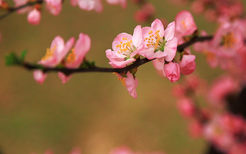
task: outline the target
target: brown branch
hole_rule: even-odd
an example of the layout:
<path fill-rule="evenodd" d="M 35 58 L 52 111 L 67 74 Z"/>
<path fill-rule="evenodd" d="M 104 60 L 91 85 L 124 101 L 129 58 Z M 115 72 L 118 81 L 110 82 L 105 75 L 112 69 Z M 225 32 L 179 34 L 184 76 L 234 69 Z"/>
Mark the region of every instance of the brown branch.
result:
<path fill-rule="evenodd" d="M 93 66 L 86 68 L 79 68 L 73 69 L 62 67 L 56 67 L 52 68 L 48 67 L 44 67 L 40 65 L 31 63 L 25 62 L 18 64 L 18 66 L 22 67 L 28 70 L 42 70 L 42 71 L 47 73 L 50 72 L 62 72 L 67 75 L 75 73 L 95 72 L 106 72 L 104 73 L 111 72 L 122 73 L 126 73 L 131 70 L 140 66 L 153 60 L 154 59 L 150 60 L 146 58 L 142 58 L 144 59 L 138 59 L 133 63 L 123 68 L 109 68 L 105 67 Z M 200 36 L 202 37 L 195 36 L 189 41 L 182 44 L 177 47 L 177 51 L 180 52 L 181 52 L 186 48 L 196 43 L 197 42 L 202 42 L 211 40 L 214 37 L 210 36 Z"/>
<path fill-rule="evenodd" d="M 4 19 L 5 18 L 15 12 L 19 10 L 27 7 L 36 5 L 37 4 L 42 4 L 44 0 L 38 0 L 34 1 L 31 1 L 23 5 L 16 7 L 10 7 L 6 9 L 6 13 L 5 13 L 1 15 L 0 16 L 0 20 Z"/>

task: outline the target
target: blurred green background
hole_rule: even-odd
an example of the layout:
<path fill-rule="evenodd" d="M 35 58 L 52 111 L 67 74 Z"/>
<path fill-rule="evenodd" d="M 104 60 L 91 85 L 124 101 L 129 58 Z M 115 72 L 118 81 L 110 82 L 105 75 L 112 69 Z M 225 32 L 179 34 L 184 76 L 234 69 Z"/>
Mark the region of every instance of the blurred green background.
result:
<path fill-rule="evenodd" d="M 131 98 L 126 90 L 113 74 L 94 73 L 80 74 L 74 75 L 68 84 L 62 85 L 56 74 L 49 74 L 47 79 L 43 85 L 37 84 L 33 79 L 32 73 L 17 67 L 6 67 L 4 63 L 4 56 L 11 51 L 19 53 L 24 50 L 28 50 L 27 61 L 37 61 L 44 55 L 46 50 L 55 36 L 60 35 L 66 39 L 72 36 L 78 37 L 80 31 L 89 34 L 92 39 L 92 47 L 86 58 L 95 60 L 97 65 L 108 66 L 104 50 L 111 48 L 112 41 L 119 32 L 132 32 L 137 23 L 133 20 L 133 14 L 138 8 L 128 0 L 128 6 L 125 10 L 118 6 L 111 6 L 105 3 L 103 13 L 87 12 L 70 6 L 69 1 L 66 0 L 63 6 L 63 10 L 59 16 L 52 16 L 44 9 L 42 15 L 42 20 L 40 26 L 33 26 L 27 23 L 25 15 L 14 14 L 0 21 L 0 31 L 2 35 L 2 40 L 0 44 L 0 115 L 0 148 L 4 154 L 27 154 L 34 152 L 41 154 L 47 149 L 51 149 L 57 154 L 66 154 L 74 147 L 81 147 L 83 154 L 108 154 L 113 147 L 125 145 L 137 151 L 164 151 L 169 154 L 201 154 L 207 146 L 203 140 L 196 140 L 189 137 L 186 122 L 180 115 L 176 109 L 175 99 L 170 95 L 173 84 L 157 75 L 151 63 L 141 67 L 137 74 L 139 85 L 137 89 L 139 97 L 135 99 Z M 170 22 L 174 20 L 176 14 L 183 9 L 189 9 L 182 6 L 176 6 L 166 0 L 150 0 L 156 8 L 157 17 L 165 18 Z M 202 56 L 197 56 L 197 74 L 210 81 L 218 75 L 220 71 L 210 69 Z M 213 23 L 207 22 L 202 16 L 195 16 L 198 27 L 212 33 L 217 26 Z"/>

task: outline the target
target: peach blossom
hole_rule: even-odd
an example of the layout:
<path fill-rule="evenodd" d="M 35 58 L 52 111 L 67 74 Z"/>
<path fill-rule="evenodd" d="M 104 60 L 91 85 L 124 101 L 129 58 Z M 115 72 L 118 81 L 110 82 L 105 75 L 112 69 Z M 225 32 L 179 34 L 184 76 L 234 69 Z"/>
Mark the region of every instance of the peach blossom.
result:
<path fill-rule="evenodd" d="M 144 41 L 144 49 L 139 52 L 139 54 L 149 59 L 161 58 L 165 58 L 165 61 L 169 61 L 168 62 L 172 61 L 176 54 L 177 46 L 177 38 L 173 35 L 175 35 L 175 22 L 173 22 L 168 25 L 166 30 L 164 30 L 164 27 L 161 21 L 162 20 L 156 19 L 151 25 L 151 27 L 143 27 L 142 29 Z"/>
<path fill-rule="evenodd" d="M 112 44 L 112 49 L 114 50 L 108 49 L 106 51 L 106 55 L 110 62 L 109 63 L 112 67 L 117 68 L 121 68 L 126 66 L 129 64 L 130 64 L 136 60 L 134 57 L 142 48 L 143 46 L 143 40 L 141 26 L 136 26 L 136 27 L 134 30 L 133 36 L 129 34 L 125 33 L 121 33 L 117 35 Z"/>

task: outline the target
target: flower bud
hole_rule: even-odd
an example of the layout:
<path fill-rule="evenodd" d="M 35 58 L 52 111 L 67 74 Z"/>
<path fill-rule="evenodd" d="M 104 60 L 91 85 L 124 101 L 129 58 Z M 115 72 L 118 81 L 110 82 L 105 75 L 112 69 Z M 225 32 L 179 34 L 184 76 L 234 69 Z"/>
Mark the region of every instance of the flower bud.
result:
<path fill-rule="evenodd" d="M 42 84 L 45 80 L 47 76 L 48 75 L 44 73 L 40 70 L 36 70 L 33 72 L 33 76 L 36 81 L 40 84 Z"/>
<path fill-rule="evenodd" d="M 164 64 L 164 70 L 163 72 L 165 77 L 167 77 L 171 82 L 175 82 L 175 81 L 179 80 L 180 76 L 180 68 L 178 63 L 171 62 L 167 64 Z"/>
<path fill-rule="evenodd" d="M 27 17 L 28 22 L 33 25 L 38 25 L 40 23 L 41 15 L 40 11 L 36 10 L 38 9 L 33 9 L 35 10 L 30 11 Z"/>
<path fill-rule="evenodd" d="M 195 58 L 197 58 L 193 55 L 183 55 L 181 62 L 179 63 L 181 72 L 182 74 L 187 75 L 193 73 L 196 67 Z"/>

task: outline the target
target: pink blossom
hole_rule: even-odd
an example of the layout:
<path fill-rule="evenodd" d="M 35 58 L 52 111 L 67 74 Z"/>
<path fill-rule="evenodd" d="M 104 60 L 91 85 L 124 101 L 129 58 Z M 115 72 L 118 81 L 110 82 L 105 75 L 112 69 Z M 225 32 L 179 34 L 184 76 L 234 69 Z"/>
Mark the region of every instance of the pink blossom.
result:
<path fill-rule="evenodd" d="M 141 9 L 135 12 L 134 17 L 137 22 L 141 23 L 145 22 L 149 20 L 154 16 L 155 10 L 154 6 L 150 3 L 145 3 L 141 8 Z"/>
<path fill-rule="evenodd" d="M 106 51 L 106 55 L 109 60 L 111 61 L 109 63 L 112 67 L 117 68 L 121 68 L 126 66 L 131 63 L 135 61 L 134 55 L 135 56 L 142 48 L 143 44 L 143 40 L 141 26 L 136 26 L 136 28 L 134 30 L 133 36 L 129 34 L 125 33 L 120 33 L 114 40 L 112 44 L 112 49 L 114 50 L 108 49 Z"/>
<path fill-rule="evenodd" d="M 124 8 L 126 8 L 127 2 L 126 0 L 107 0 L 108 3 L 112 5 L 116 5 L 119 4 Z"/>
<path fill-rule="evenodd" d="M 181 36 L 185 36 L 193 34 L 197 28 L 197 27 L 194 21 L 193 17 L 191 13 L 187 11 L 181 11 L 176 17 L 175 22 L 176 20 L 176 29 L 177 35 L 183 37 Z"/>
<path fill-rule="evenodd" d="M 221 116 L 219 115 L 215 115 L 211 121 L 205 125 L 204 132 L 203 132 L 206 139 L 208 140 L 217 146 L 222 149 L 227 149 L 233 145 L 234 137 L 233 139 L 233 134 L 231 134 L 225 130 L 221 124 Z"/>
<path fill-rule="evenodd" d="M 37 25 L 40 23 L 41 15 L 40 11 L 36 10 L 38 9 L 33 9 L 32 11 L 28 13 L 28 15 L 27 19 L 30 24 Z"/>
<path fill-rule="evenodd" d="M 165 77 L 166 77 L 172 82 L 177 82 L 175 81 L 179 80 L 180 76 L 180 68 L 178 63 L 170 62 L 168 64 L 164 64 L 164 70 L 163 72 Z"/>
<path fill-rule="evenodd" d="M 206 59 L 209 65 L 213 68 L 217 66 L 219 62 L 219 58 L 218 57 L 216 48 L 214 47 L 212 42 L 210 41 L 207 41 L 203 42 L 197 42 L 194 46 L 194 50 L 198 52 L 202 52 L 206 57 Z M 206 32 L 204 31 L 202 31 L 201 34 L 201 36 L 208 36 Z"/>
<path fill-rule="evenodd" d="M 121 74 L 115 74 L 118 76 L 119 80 L 121 80 L 124 86 L 126 86 L 127 89 L 129 93 L 133 98 L 137 98 L 137 95 L 136 88 L 138 84 L 138 80 L 134 77 L 132 73 L 128 72 L 127 71 L 126 77 L 124 76 L 119 75 Z"/>
<path fill-rule="evenodd" d="M 244 131 L 245 125 L 245 124 L 244 120 L 240 117 L 231 115 L 232 114 L 226 114 L 222 116 L 221 117 L 220 121 L 221 127 L 222 127 L 227 131 L 230 133 L 240 133 L 240 131 Z"/>
<path fill-rule="evenodd" d="M 162 20 L 156 19 L 151 25 L 151 27 L 144 27 L 142 28 L 144 40 L 144 49 L 139 52 L 139 54 L 149 59 L 160 58 L 165 58 L 165 61 L 169 61 L 168 62 L 172 61 L 176 54 L 177 46 L 177 38 L 173 35 L 175 35 L 175 22 L 173 22 L 168 25 L 166 30 L 164 30 L 164 27 L 161 21 Z"/>
<path fill-rule="evenodd" d="M 76 42 L 74 47 L 70 53 L 68 55 L 64 62 L 65 67 L 70 68 L 77 68 L 82 64 L 86 54 L 87 54 L 90 49 L 91 45 L 91 40 L 89 36 L 85 34 L 81 33 L 80 32 L 79 38 Z M 58 74 L 59 77 L 62 81 L 62 83 L 66 83 L 71 77 L 64 74 L 60 72 Z"/>
<path fill-rule="evenodd" d="M 235 56 L 237 52 L 236 51 L 242 47 L 243 43 L 243 38 L 239 23 L 234 23 L 224 22 L 218 29 L 212 41 L 212 45 L 216 48 L 218 56 L 223 57 L 230 57 Z"/>
<path fill-rule="evenodd" d="M 179 63 L 181 72 L 182 74 L 187 75 L 193 73 L 196 67 L 195 58 L 197 58 L 193 55 L 183 55 L 181 62 Z"/>
<path fill-rule="evenodd" d="M 33 76 L 36 81 L 40 84 L 44 84 L 43 83 L 45 80 L 47 76 L 48 75 L 44 73 L 40 70 L 36 70 L 33 72 Z"/>
<path fill-rule="evenodd" d="M 57 36 L 52 42 L 50 48 L 47 49 L 46 54 L 39 62 L 39 64 L 43 65 L 47 67 L 54 67 L 58 65 L 64 58 L 71 48 L 74 42 L 74 38 L 70 38 L 65 45 L 63 38 L 62 38 L 59 36 Z"/>
<path fill-rule="evenodd" d="M 71 0 L 70 3 L 74 6 L 78 5 L 80 8 L 81 9 L 88 11 L 95 10 L 96 12 L 100 12 L 104 9 L 103 8 L 101 0 Z"/>
<path fill-rule="evenodd" d="M 61 12 L 62 8 L 62 0 L 45 0 L 47 9 L 49 10 L 51 14 L 56 15 L 57 15 Z"/>
<path fill-rule="evenodd" d="M 239 86 L 237 82 L 235 80 L 228 76 L 223 76 L 219 78 L 213 83 L 213 84 L 210 90 L 208 96 L 210 101 L 214 103 L 218 103 L 223 102 L 226 96 L 232 93 L 233 93 L 238 90 Z"/>
<path fill-rule="evenodd" d="M 192 117 L 195 111 L 193 101 L 191 99 L 185 98 L 183 98 L 179 100 L 177 104 L 178 106 L 178 108 L 182 115 L 186 117 Z"/>

